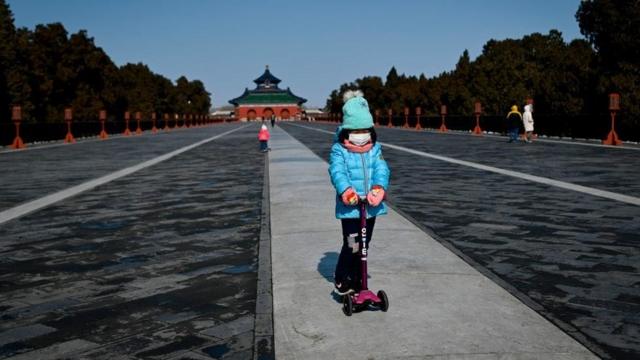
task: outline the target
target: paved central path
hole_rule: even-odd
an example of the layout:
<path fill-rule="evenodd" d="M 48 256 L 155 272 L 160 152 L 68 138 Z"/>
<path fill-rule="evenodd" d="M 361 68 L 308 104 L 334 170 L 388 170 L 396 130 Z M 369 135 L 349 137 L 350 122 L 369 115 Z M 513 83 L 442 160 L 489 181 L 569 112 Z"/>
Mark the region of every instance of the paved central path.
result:
<path fill-rule="evenodd" d="M 378 219 L 374 233 L 369 258 L 371 290 L 384 289 L 389 296 L 390 308 L 386 313 L 374 311 L 357 313 L 350 317 L 343 315 L 340 304 L 332 295 L 332 276 L 341 243 L 340 223 L 334 216 L 334 191 L 329 181 L 326 163 L 280 128 L 275 128 L 272 133 L 269 161 L 275 350 L 277 359 L 391 359 L 404 358 L 455 359 L 597 359 L 584 347 L 466 263 L 394 211 Z"/>

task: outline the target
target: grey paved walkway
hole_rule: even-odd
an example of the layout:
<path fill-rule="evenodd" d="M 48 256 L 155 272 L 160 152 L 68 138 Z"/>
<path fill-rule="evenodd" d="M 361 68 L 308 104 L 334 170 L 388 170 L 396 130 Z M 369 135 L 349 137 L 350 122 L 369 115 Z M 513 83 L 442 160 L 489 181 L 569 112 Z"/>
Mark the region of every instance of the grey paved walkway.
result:
<path fill-rule="evenodd" d="M 324 162 L 299 142 L 277 127 L 272 134 L 270 160 L 272 247 L 275 341 L 277 359 L 386 359 L 409 358 L 456 359 L 582 359 L 597 358 L 581 345 L 453 254 L 394 211 L 377 222 L 370 253 L 370 286 L 374 289 L 383 288 L 389 295 L 391 305 L 388 312 L 363 312 L 348 318 L 342 314 L 340 305 L 331 294 L 331 279 L 341 242 L 339 223 L 333 216 L 334 197 Z"/>
<path fill-rule="evenodd" d="M 616 359 L 637 359 L 640 355 L 640 207 L 625 203 L 420 156 L 385 147 L 384 154 L 392 169 L 392 184 L 389 195 L 394 206 L 459 254 L 528 303 L 540 313 L 596 351 Z M 379 137 L 383 142 L 429 153 L 611 191 L 629 195 L 639 194 L 640 158 L 637 150 L 617 149 L 556 143 L 508 144 L 504 138 L 445 134 L 398 129 L 377 128 Z M 327 158 L 335 124 L 291 123 L 282 126 L 286 131 L 301 141 L 322 158 Z"/>

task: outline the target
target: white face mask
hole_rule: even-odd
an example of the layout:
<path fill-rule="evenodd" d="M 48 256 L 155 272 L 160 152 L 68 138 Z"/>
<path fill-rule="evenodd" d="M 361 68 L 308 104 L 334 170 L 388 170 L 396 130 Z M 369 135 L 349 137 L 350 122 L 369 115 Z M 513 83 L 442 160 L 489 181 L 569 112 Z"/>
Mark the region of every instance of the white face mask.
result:
<path fill-rule="evenodd" d="M 354 133 L 350 133 L 352 134 L 349 134 L 349 141 L 355 145 L 360 146 L 364 145 L 370 141 L 371 139 L 371 134 L 369 133 L 362 133 L 358 134 Z"/>

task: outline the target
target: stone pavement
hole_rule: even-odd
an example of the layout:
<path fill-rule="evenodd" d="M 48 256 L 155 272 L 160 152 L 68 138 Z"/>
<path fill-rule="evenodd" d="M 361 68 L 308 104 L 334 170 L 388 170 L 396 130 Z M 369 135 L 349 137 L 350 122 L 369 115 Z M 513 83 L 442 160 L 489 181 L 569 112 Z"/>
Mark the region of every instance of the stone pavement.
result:
<path fill-rule="evenodd" d="M 0 211 L 217 136 L 221 137 L 157 164 L 0 225 L 0 358 L 23 359 L 224 359 L 269 358 L 275 320 L 277 358 L 410 358 L 515 359 L 589 358 L 593 356 L 573 338 L 603 357 L 634 359 L 640 352 L 640 207 L 417 156 L 389 148 L 383 150 L 392 170 L 390 200 L 396 211 L 377 222 L 370 257 L 371 287 L 388 291 L 391 305 L 389 312 L 365 312 L 346 318 L 331 292 L 331 277 L 340 245 L 339 223 L 333 216 L 333 194 L 324 163 L 335 125 L 283 122 L 273 132 L 272 151 L 267 157 L 257 152 L 257 124 L 238 123 L 130 137 L 0 153 L 0 166 L 7 170 L 0 177 Z M 639 197 L 640 151 L 574 146 L 559 143 L 505 144 L 501 138 L 460 136 L 395 129 L 378 129 L 382 142 Z M 270 265 L 273 269 L 275 315 L 271 314 Z M 264 195 L 271 195 L 271 206 L 264 206 Z"/>
<path fill-rule="evenodd" d="M 202 359 L 206 358 L 245 359 L 253 355 L 258 243 L 261 227 L 261 209 L 265 158 L 257 149 L 257 125 L 231 124 L 159 135 L 88 143 L 0 155 L 0 160 L 24 171 L 2 176 L 2 195 L 29 200 L 120 168 L 230 130 L 236 131 L 161 163 L 38 211 L 0 225 L 0 358 L 23 359 Z M 23 195 L 15 191 L 21 184 L 26 189 Z"/>
<path fill-rule="evenodd" d="M 392 170 L 390 201 L 409 219 L 472 265 L 601 356 L 619 359 L 636 359 L 640 354 L 640 213 L 640 207 L 413 155 L 386 147 L 384 154 Z M 504 138 L 419 132 L 411 130 L 377 128 L 381 141 L 426 152 L 594 187 L 631 195 L 640 194 L 640 154 L 637 149 L 616 149 L 549 142 L 528 144 L 506 144 Z M 287 132 L 300 140 L 322 158 L 326 160 L 335 124 L 283 124 Z"/>
<path fill-rule="evenodd" d="M 230 129 L 230 125 L 217 125 L 203 129 L 174 129 L 168 132 L 160 132 L 156 135 L 146 132 L 139 136 L 114 136 L 105 141 L 80 141 L 72 146 L 67 144 L 43 145 L 31 145 L 24 151 L 0 151 L 0 168 L 8 170 L 3 171 L 0 190 L 0 211 L 32 199 L 40 197 L 129 166 L 139 163 Z"/>
<path fill-rule="evenodd" d="M 277 359 L 386 359 L 409 358 L 458 359 L 580 359 L 597 358 L 584 347 L 458 257 L 395 211 L 377 220 L 369 255 L 371 289 L 383 289 L 389 294 L 390 308 L 386 313 L 374 311 L 357 313 L 350 317 L 343 315 L 339 301 L 331 293 L 331 279 L 341 242 L 340 225 L 333 215 L 334 193 L 328 180 L 327 165 L 303 145 L 277 127 L 272 134 L 270 160 L 271 217 L 275 343 Z"/>

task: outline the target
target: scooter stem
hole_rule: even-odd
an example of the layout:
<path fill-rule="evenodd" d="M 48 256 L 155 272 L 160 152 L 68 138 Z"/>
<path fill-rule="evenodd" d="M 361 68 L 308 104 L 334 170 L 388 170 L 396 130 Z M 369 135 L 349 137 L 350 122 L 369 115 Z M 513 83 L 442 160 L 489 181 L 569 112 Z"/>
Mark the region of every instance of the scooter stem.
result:
<path fill-rule="evenodd" d="M 361 239 L 360 247 L 361 263 L 361 286 L 362 290 L 368 290 L 367 277 L 367 250 L 366 246 L 367 240 L 367 229 L 366 206 L 366 200 L 361 200 L 359 204 L 360 210 L 360 223 L 361 227 L 360 231 Z"/>

